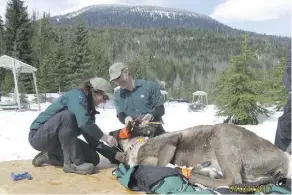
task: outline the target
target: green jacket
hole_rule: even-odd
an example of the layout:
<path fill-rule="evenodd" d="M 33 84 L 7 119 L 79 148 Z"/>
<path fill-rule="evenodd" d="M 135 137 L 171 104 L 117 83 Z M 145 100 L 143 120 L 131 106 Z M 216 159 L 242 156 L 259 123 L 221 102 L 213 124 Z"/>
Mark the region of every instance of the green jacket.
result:
<path fill-rule="evenodd" d="M 93 137 L 97 140 L 100 140 L 103 135 L 103 133 L 98 127 L 95 123 L 95 114 L 99 113 L 95 109 L 94 104 L 88 104 L 88 98 L 82 90 L 77 88 L 73 88 L 55 101 L 49 106 L 48 106 L 46 110 L 40 113 L 36 119 L 31 123 L 30 129 L 34 129 L 37 130 L 53 116 L 63 110 L 68 110 L 72 112 L 75 116 L 77 121 L 78 127 L 81 131 L 81 133 L 85 133 Z"/>

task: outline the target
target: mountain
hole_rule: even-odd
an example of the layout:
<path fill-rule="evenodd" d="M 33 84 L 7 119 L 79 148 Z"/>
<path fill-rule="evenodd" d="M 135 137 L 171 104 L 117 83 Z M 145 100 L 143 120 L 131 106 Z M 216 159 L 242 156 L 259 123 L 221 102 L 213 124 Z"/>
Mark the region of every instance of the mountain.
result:
<path fill-rule="evenodd" d="M 119 61 L 126 63 L 137 78 L 153 80 L 158 79 L 165 82 L 170 95 L 175 98 L 192 98 L 192 91 L 202 90 L 208 92 L 209 101 L 217 94 L 211 94 L 212 90 L 215 85 L 217 76 L 230 65 L 230 58 L 240 54 L 242 50 L 243 36 L 246 31 L 231 28 L 205 15 L 183 10 L 166 8 L 154 6 L 95 5 L 87 7 L 68 14 L 51 17 L 51 22 L 61 28 L 44 28 L 43 23 L 38 21 L 40 27 L 36 28 L 36 34 L 39 35 L 39 29 L 51 29 L 52 38 L 51 43 L 55 49 L 50 50 L 43 59 L 43 65 L 47 66 L 47 59 L 52 60 L 51 64 L 59 64 L 51 71 L 58 70 L 61 66 L 63 71 L 52 74 L 51 83 L 55 83 L 50 91 L 56 91 L 61 85 L 56 80 L 56 75 L 67 83 L 61 90 L 66 90 L 72 85 L 70 80 L 78 69 L 74 70 L 70 64 L 75 64 L 76 55 L 82 56 L 83 51 L 72 46 L 84 36 L 83 24 L 71 25 L 81 18 L 89 25 L 88 34 L 83 41 L 88 41 L 88 48 L 92 56 L 87 58 L 93 74 L 108 78 L 108 67 L 113 63 Z M 268 83 L 271 73 L 280 62 L 284 51 L 292 40 L 287 37 L 273 36 L 248 32 L 248 44 L 256 60 L 251 64 L 259 81 L 257 85 L 262 94 L 268 94 Z"/>
<path fill-rule="evenodd" d="M 162 7 L 154 6 L 139 6 L 117 5 L 96 5 L 92 6 L 89 6 L 74 12 L 63 15 L 55 16 L 51 18 L 51 22 L 56 25 L 70 25 L 74 23 L 77 18 L 81 16 L 90 27 L 107 28 L 111 27 L 114 28 L 199 28 L 216 30 L 222 32 L 235 32 L 241 33 L 245 31 L 243 31 L 234 29 L 219 22 L 206 15 L 200 14 L 186 10 Z"/>

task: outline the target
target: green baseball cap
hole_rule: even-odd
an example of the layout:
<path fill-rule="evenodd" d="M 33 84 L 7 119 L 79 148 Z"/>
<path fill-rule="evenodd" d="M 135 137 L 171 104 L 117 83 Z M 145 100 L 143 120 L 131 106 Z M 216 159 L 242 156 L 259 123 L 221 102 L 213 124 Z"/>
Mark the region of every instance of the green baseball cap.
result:
<path fill-rule="evenodd" d="M 94 89 L 95 90 L 100 90 L 106 93 L 106 95 L 110 98 L 114 97 L 113 96 L 112 88 L 110 83 L 106 80 L 103 78 L 99 77 L 95 77 L 95 78 L 90 79 L 90 82 L 92 86 Z"/>
<path fill-rule="evenodd" d="M 120 62 L 115 62 L 117 63 L 112 64 L 109 69 L 110 81 L 111 82 L 119 77 L 120 77 L 121 74 L 123 69 L 127 68 L 127 67 L 124 63 Z"/>

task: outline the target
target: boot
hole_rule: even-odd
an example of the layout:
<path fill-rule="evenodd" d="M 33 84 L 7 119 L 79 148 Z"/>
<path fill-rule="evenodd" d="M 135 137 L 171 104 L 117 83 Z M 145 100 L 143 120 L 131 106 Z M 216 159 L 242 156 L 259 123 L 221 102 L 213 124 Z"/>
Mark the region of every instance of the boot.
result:
<path fill-rule="evenodd" d="M 93 174 L 95 169 L 95 166 L 93 164 L 89 163 L 83 163 L 79 165 L 71 164 L 64 164 L 63 171 L 66 173 L 73 173 L 86 175 L 89 174 Z"/>
<path fill-rule="evenodd" d="M 32 162 L 32 163 L 35 167 L 39 167 L 43 165 L 47 165 L 58 166 L 62 167 L 63 165 L 63 161 L 58 159 L 58 157 L 54 155 L 50 154 L 47 152 L 41 152 L 35 156 Z"/>

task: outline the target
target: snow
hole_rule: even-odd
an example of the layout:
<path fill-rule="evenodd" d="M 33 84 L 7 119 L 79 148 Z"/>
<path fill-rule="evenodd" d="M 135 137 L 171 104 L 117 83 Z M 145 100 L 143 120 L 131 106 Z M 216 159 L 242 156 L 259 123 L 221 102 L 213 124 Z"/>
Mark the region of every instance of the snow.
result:
<path fill-rule="evenodd" d="M 201 18 L 210 19 L 208 16 L 190 11 L 182 9 L 172 8 L 167 7 L 140 5 L 142 6 L 132 6 L 124 4 L 98 4 L 96 5 L 88 6 L 73 12 L 60 15 L 56 16 L 56 18 L 58 21 L 62 18 L 66 18 L 70 19 L 75 17 L 85 12 L 97 12 L 103 10 L 103 9 L 109 11 L 106 9 L 110 8 L 112 13 L 114 13 L 120 10 L 125 11 L 125 7 L 128 12 L 140 13 L 142 15 L 146 13 L 150 15 L 154 20 L 159 18 L 166 17 L 170 19 L 176 19 L 177 17 L 184 16 Z"/>
<path fill-rule="evenodd" d="M 156 18 L 155 15 L 160 16 L 161 18 L 165 16 L 166 17 L 170 19 L 176 19 L 176 17 L 183 16 L 195 17 L 199 17 L 206 18 L 203 15 L 188 11 L 180 9 L 176 9 L 163 7 L 153 6 L 138 6 L 134 7 L 131 7 L 133 8 L 129 10 L 133 12 L 144 13 L 149 13 L 152 17 Z"/>
<path fill-rule="evenodd" d="M 29 128 L 32 122 L 40 112 L 36 111 L 24 111 L 20 112 L 14 111 L 0 111 L 0 140 L 1 146 L 0 161 L 18 160 L 27 159 L 32 159 L 38 152 L 31 147 L 28 141 Z M 164 127 L 166 131 L 174 131 L 179 130 L 193 126 L 198 125 L 214 124 L 223 122 L 223 118 L 215 116 L 216 108 L 212 105 L 208 105 L 203 111 L 197 112 L 188 112 L 188 103 L 180 103 L 170 102 L 165 104 L 166 112 L 163 118 L 164 122 Z M 110 102 L 99 107 L 100 114 L 96 116 L 96 122 L 101 129 L 105 132 L 109 132 L 123 127 L 116 117 L 116 112 L 112 104 L 112 100 Z M 261 123 L 258 125 L 248 125 L 244 127 L 254 132 L 265 139 L 269 140 L 270 142 L 274 143 L 275 134 L 276 130 L 278 117 L 281 116 L 282 112 L 276 112 L 269 118 L 260 118 Z M 99 166 L 103 167 L 107 167 L 111 165 L 108 160 L 103 157 Z M 42 111 L 51 103 L 42 103 L 41 105 Z M 34 95 L 26 95 L 31 102 L 34 98 Z M 31 107 L 37 107 L 36 103 L 32 103 Z M 58 97 L 55 93 L 49 96 Z M 9 99 L 5 97 L 1 99 Z M 80 138 L 83 139 L 82 135 Z"/>

